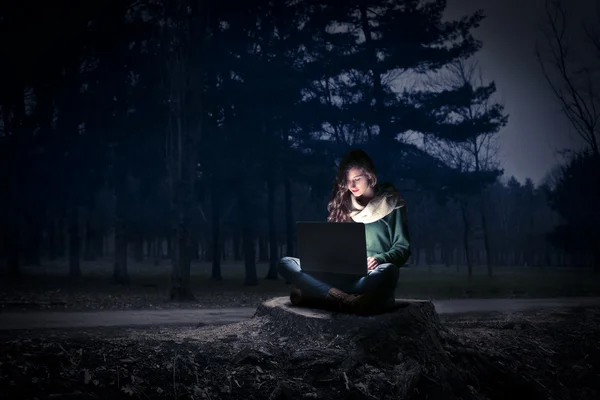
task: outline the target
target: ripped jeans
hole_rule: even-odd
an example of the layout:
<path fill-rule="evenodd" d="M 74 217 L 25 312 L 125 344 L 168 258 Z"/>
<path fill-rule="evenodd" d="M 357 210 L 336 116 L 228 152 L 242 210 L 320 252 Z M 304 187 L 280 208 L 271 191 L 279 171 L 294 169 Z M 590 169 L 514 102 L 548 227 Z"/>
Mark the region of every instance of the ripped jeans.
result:
<path fill-rule="evenodd" d="M 316 298 L 324 298 L 330 289 L 334 287 L 347 293 L 358 294 L 377 293 L 386 298 L 393 297 L 399 277 L 399 268 L 390 263 L 381 264 L 361 277 L 338 275 L 327 276 L 325 280 L 302 271 L 299 258 L 285 257 L 280 260 L 278 271 L 281 276 L 299 289 L 308 296 Z"/>

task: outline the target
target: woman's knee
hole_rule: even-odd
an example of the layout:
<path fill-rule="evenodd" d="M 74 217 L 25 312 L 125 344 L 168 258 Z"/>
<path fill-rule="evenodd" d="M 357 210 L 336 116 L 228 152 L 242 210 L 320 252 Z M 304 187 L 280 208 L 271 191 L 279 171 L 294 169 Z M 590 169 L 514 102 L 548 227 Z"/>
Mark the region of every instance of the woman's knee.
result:
<path fill-rule="evenodd" d="M 388 276 L 396 282 L 399 278 L 399 268 L 397 267 L 393 264 L 389 263 L 385 263 L 377 266 L 378 272 L 379 272 Z"/>
<path fill-rule="evenodd" d="M 287 279 L 291 275 L 292 275 L 301 271 L 300 268 L 298 259 L 293 257 L 284 257 L 279 260 L 278 266 L 278 270 L 279 274 Z"/>

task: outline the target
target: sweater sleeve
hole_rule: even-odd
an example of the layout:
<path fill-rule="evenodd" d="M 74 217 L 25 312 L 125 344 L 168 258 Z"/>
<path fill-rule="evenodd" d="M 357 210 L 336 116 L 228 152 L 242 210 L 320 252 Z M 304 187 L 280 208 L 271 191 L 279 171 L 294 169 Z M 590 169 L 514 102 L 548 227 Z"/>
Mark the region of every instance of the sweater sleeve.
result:
<path fill-rule="evenodd" d="M 375 259 L 381 263 L 391 263 L 398 267 L 400 267 L 406 263 L 411 254 L 406 214 L 406 207 L 402 206 L 394 211 L 390 216 L 389 223 L 389 227 L 391 231 L 391 247 L 389 251 L 376 255 Z"/>

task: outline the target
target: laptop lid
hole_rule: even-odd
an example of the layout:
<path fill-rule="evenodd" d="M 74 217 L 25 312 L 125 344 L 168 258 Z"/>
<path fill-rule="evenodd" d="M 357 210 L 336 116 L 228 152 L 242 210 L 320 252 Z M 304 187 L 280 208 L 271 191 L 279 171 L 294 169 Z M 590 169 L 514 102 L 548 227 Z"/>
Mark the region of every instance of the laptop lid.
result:
<path fill-rule="evenodd" d="M 367 263 L 365 228 L 364 224 L 350 222 L 346 223 L 334 222 L 297 222 L 298 251 L 302 270 L 309 272 L 332 274 L 364 275 L 368 272 Z"/>

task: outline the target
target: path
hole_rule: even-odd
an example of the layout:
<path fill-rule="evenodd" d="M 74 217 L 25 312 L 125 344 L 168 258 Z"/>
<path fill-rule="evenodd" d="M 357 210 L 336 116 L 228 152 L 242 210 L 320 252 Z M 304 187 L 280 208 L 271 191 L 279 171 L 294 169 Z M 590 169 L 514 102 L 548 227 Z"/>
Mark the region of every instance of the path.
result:
<path fill-rule="evenodd" d="M 13 330 L 55 328 L 79 328 L 120 326 L 124 327 L 133 326 L 189 325 L 189 326 L 225 324 L 239 322 L 250 317 L 254 314 L 255 308 L 247 307 L 243 308 L 145 310 L 119 310 L 113 311 L 63 312 L 48 311 L 42 312 L 0 312 L 0 330 Z M 586 298 L 526 299 L 472 299 L 438 300 L 433 301 L 438 314 L 448 314 L 470 312 L 509 312 L 541 309 L 586 306 L 600 306 L 600 297 L 590 297 Z"/>

